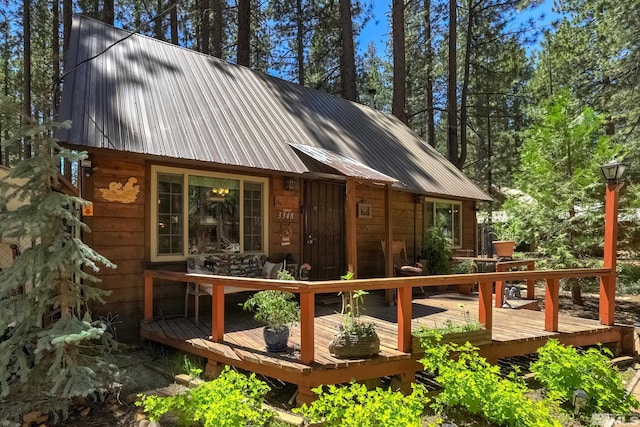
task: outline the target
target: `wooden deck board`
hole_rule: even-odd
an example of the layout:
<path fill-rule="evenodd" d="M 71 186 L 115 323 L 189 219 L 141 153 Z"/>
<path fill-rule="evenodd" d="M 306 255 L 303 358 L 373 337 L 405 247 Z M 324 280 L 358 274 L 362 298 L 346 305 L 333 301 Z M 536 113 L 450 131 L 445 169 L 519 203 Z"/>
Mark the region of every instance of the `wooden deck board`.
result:
<path fill-rule="evenodd" d="M 308 365 L 300 364 L 300 329 L 298 325 L 291 328 L 290 347 L 286 353 L 274 354 L 265 352 L 261 326 L 253 320 L 250 314 L 230 305 L 225 308 L 225 334 L 223 343 L 211 342 L 210 314 L 202 312 L 197 326 L 192 318 L 177 317 L 140 322 L 141 336 L 217 361 L 250 368 L 260 373 L 307 386 L 309 375 L 322 379 L 325 371 L 331 378 L 348 381 L 350 371 L 361 377 L 368 371 L 371 376 L 377 376 L 383 364 L 406 368 L 406 362 L 416 361 L 421 355 L 397 351 L 397 307 L 389 307 L 384 304 L 384 295 L 373 293 L 367 297 L 367 305 L 361 319 L 375 322 L 381 342 L 380 356 L 368 359 L 345 360 L 336 358 L 329 353 L 328 346 L 342 317 L 336 312 L 336 305 L 316 305 L 314 348 L 315 354 L 314 364 Z M 481 353 L 490 356 L 501 357 L 533 351 L 551 337 L 576 345 L 585 345 L 618 340 L 622 337 L 618 326 L 602 326 L 598 321 L 559 315 L 558 332 L 544 331 L 544 312 L 540 311 L 493 308 L 492 344 L 481 348 Z M 478 319 L 478 295 L 442 294 L 444 295 L 419 296 L 413 300 L 411 325 L 413 330 L 423 326 L 431 327 L 443 325 L 449 320 L 457 324 Z"/>

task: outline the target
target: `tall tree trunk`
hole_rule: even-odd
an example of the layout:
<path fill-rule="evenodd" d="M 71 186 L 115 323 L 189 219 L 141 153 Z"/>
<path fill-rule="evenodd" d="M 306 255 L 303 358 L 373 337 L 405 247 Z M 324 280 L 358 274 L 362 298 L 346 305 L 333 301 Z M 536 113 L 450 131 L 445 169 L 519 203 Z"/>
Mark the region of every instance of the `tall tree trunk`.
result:
<path fill-rule="evenodd" d="M 296 37 L 297 57 L 297 61 L 298 83 L 304 86 L 305 82 L 304 48 L 304 30 L 303 9 L 302 0 L 296 0 L 296 22 L 297 30 Z"/>
<path fill-rule="evenodd" d="M 461 93 L 460 120 L 460 153 L 454 164 L 461 170 L 466 160 L 467 150 L 467 101 L 470 76 L 470 59 L 471 57 L 473 22 L 475 18 L 474 4 L 474 0 L 469 0 L 468 5 L 468 22 L 466 36 L 465 52 L 463 81 Z"/>
<path fill-rule="evenodd" d="M 103 13 L 103 22 L 113 26 L 114 24 L 115 19 L 114 14 L 114 0 L 104 0 Z"/>
<path fill-rule="evenodd" d="M 212 55 L 219 58 L 222 58 L 223 54 L 224 26 L 223 22 L 223 0 L 213 0 L 213 4 L 212 8 L 213 12 L 212 33 Z"/>
<path fill-rule="evenodd" d="M 353 35 L 353 27 L 351 11 L 351 5 L 350 0 L 339 0 L 340 12 L 341 36 L 342 51 L 341 54 L 341 72 L 342 94 L 343 98 L 353 101 L 357 101 L 355 62 L 355 55 Z"/>
<path fill-rule="evenodd" d="M 31 3 L 30 5 L 31 0 L 23 0 L 23 120 L 26 122 L 30 122 L 32 117 L 31 108 Z M 26 138 L 23 147 L 23 154 L 24 158 L 31 158 L 31 145 Z"/>
<path fill-rule="evenodd" d="M 406 73 L 405 50 L 404 7 L 404 0 L 392 0 L 392 35 L 393 57 L 393 86 L 392 109 L 392 114 L 406 124 L 408 121 L 406 110 Z"/>
<path fill-rule="evenodd" d="M 250 26 L 251 22 L 250 0 L 238 0 L 238 27 L 237 50 L 237 64 L 249 67 L 250 65 L 250 36 L 251 30 Z"/>
<path fill-rule="evenodd" d="M 426 105 L 425 119 L 427 140 L 428 144 L 434 147 L 436 146 L 435 133 L 434 108 L 433 95 L 433 58 L 434 54 L 433 50 L 431 28 L 431 0 L 425 0 L 424 4 L 425 18 L 425 40 L 427 44 L 426 47 L 426 72 L 425 81 L 426 85 L 425 89 Z"/>
<path fill-rule="evenodd" d="M 154 37 L 159 40 L 165 40 L 165 36 L 163 26 L 163 18 L 157 18 L 154 22 Z M 157 7 L 156 16 L 158 16 L 162 13 L 163 9 L 163 0 L 157 0 Z"/>
<path fill-rule="evenodd" d="M 60 24 L 59 0 L 52 0 L 52 63 L 53 78 L 56 82 L 60 75 L 60 32 L 59 34 Z M 54 117 L 57 113 L 59 102 L 59 85 L 55 85 L 54 90 L 53 97 Z"/>
<path fill-rule="evenodd" d="M 72 21 L 73 8 L 72 4 L 73 4 L 72 0 L 63 0 L 63 57 L 65 57 L 69 46 L 69 41 L 71 29 Z"/>
<path fill-rule="evenodd" d="M 200 33 L 201 37 L 200 46 L 200 51 L 203 53 L 208 55 L 210 52 L 210 40 L 211 36 L 210 25 L 210 0 L 200 0 L 200 11 L 201 29 Z"/>
<path fill-rule="evenodd" d="M 452 163 L 456 164 L 458 157 L 457 122 L 457 66 L 456 55 L 457 33 L 457 19 L 456 0 L 449 0 L 449 29 L 448 52 L 448 78 L 447 101 L 447 124 L 448 128 L 447 141 L 447 157 Z"/>
<path fill-rule="evenodd" d="M 171 6 L 170 15 L 170 23 L 171 43 L 175 45 L 179 45 L 178 19 L 178 1 L 174 0 Z"/>

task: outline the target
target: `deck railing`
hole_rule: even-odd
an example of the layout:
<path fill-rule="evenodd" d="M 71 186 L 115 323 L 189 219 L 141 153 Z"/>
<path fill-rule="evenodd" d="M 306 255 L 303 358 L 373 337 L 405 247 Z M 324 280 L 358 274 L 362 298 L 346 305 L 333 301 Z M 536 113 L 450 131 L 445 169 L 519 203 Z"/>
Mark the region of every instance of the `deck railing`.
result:
<path fill-rule="evenodd" d="M 460 285 L 478 282 L 479 313 L 478 320 L 487 330 L 492 330 L 492 304 L 493 282 L 504 283 L 508 281 L 525 281 L 530 284 L 536 281 L 546 281 L 545 304 L 545 331 L 558 332 L 559 286 L 559 279 L 597 277 L 601 278 L 601 292 L 600 305 L 601 323 L 612 324 L 612 316 L 602 315 L 613 310 L 610 305 L 613 300 L 608 293 L 611 287 L 607 285 L 615 281 L 615 273 L 610 268 L 592 269 L 547 270 L 444 275 L 363 279 L 354 280 L 306 281 L 290 281 L 258 279 L 153 270 L 145 270 L 144 299 L 144 321 L 153 321 L 153 295 L 154 279 L 159 279 L 212 285 L 212 341 L 222 342 L 224 338 L 224 286 L 244 288 L 248 290 L 280 290 L 300 294 L 300 324 L 301 337 L 300 350 L 300 361 L 307 365 L 314 361 L 314 338 L 315 294 L 319 293 L 346 292 L 360 289 L 369 291 L 393 289 L 397 290 L 398 351 L 411 352 L 412 289 L 416 287 L 430 287 L 444 285 Z"/>

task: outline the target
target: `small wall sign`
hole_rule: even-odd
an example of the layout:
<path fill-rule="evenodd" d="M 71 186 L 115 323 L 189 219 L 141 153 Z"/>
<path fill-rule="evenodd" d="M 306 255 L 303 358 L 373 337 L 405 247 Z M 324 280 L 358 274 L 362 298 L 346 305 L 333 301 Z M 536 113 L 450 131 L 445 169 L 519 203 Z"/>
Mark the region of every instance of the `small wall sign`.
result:
<path fill-rule="evenodd" d="M 100 188 L 99 190 L 105 200 L 113 202 L 118 202 L 127 204 L 135 202 L 140 189 L 140 185 L 135 185 L 137 181 L 135 177 L 130 177 L 125 185 L 118 182 L 111 182 L 107 188 Z"/>
<path fill-rule="evenodd" d="M 82 215 L 87 217 L 91 217 L 94 216 L 94 207 L 93 202 L 88 202 L 88 204 L 82 206 Z"/>
<path fill-rule="evenodd" d="M 371 204 L 367 203 L 358 203 L 357 208 L 358 206 L 357 213 L 358 218 L 372 218 L 372 215 L 371 210 L 372 212 Z"/>
<path fill-rule="evenodd" d="M 277 212 L 277 219 L 280 220 L 286 220 L 290 221 L 295 219 L 295 212 L 289 209 L 284 209 L 282 210 Z"/>

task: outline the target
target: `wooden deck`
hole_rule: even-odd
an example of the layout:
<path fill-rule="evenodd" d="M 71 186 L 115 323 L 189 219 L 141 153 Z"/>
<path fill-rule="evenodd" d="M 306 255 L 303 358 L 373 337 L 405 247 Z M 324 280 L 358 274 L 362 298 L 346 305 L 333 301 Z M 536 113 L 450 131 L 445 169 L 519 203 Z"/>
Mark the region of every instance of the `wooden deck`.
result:
<path fill-rule="evenodd" d="M 238 304 L 247 294 L 226 295 L 224 311 L 224 339 L 220 342 L 212 341 L 211 315 L 201 314 L 199 325 L 191 318 L 179 317 L 142 321 L 140 334 L 143 338 L 162 343 L 209 360 L 208 370 L 215 370 L 216 364 L 227 364 L 296 384 L 299 388 L 298 402 L 304 402 L 313 399 L 312 388 L 320 384 L 339 383 L 385 376 L 398 376 L 400 383 L 406 388 L 414 378 L 414 373 L 423 369 L 419 363 L 420 353 L 398 351 L 398 309 L 384 305 L 384 291 L 376 291 L 367 296 L 365 313 L 363 319 L 375 322 L 381 342 L 381 352 L 377 357 L 361 360 L 337 359 L 329 354 L 328 345 L 340 321 L 338 304 L 322 305 L 323 295 L 317 295 L 313 322 L 315 334 L 313 363 L 307 364 L 301 362 L 301 330 L 299 326 L 292 328 L 288 352 L 277 354 L 265 352 L 261 325 L 253 320 L 251 314 L 243 311 Z M 599 343 L 621 343 L 624 334 L 623 327 L 602 325 L 599 321 L 559 315 L 557 332 L 545 331 L 545 313 L 537 311 L 493 308 L 492 344 L 481 347 L 481 353 L 491 360 L 533 352 L 550 338 L 555 338 L 564 343 L 583 346 Z M 441 325 L 450 319 L 457 324 L 478 319 L 479 312 L 478 295 L 442 294 L 414 297 L 411 306 L 411 330 L 424 325 L 431 327 Z"/>

